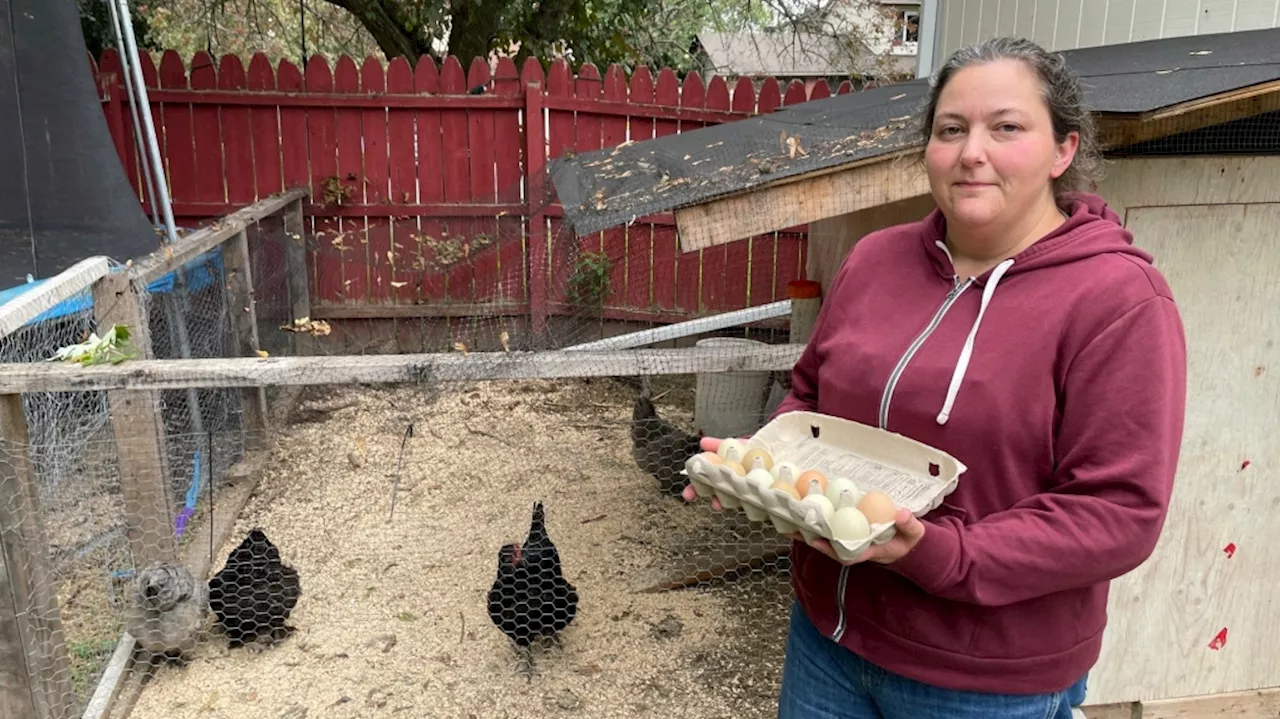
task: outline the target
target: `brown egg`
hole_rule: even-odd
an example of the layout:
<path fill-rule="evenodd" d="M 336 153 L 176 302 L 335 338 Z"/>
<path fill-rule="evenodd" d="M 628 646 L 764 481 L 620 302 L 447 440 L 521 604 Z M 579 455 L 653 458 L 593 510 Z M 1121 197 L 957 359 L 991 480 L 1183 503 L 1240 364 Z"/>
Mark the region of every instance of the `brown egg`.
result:
<path fill-rule="evenodd" d="M 786 494 L 794 499 L 799 500 L 801 498 L 795 486 L 783 480 L 779 480 L 770 485 L 770 489 L 779 491 Z"/>
<path fill-rule="evenodd" d="M 714 465 L 722 464 L 724 460 L 715 452 L 705 451 L 700 453 L 700 456 L 706 461 Z"/>
<path fill-rule="evenodd" d="M 738 476 L 745 476 L 747 472 L 741 463 L 733 460 L 724 460 L 722 465 L 729 468 Z"/>
<path fill-rule="evenodd" d="M 859 501 L 857 508 L 867 519 L 872 524 L 893 523 L 897 508 L 892 500 L 886 494 L 872 491 L 868 493 Z"/>
<path fill-rule="evenodd" d="M 817 470 L 810 469 L 802 473 L 796 478 L 795 485 L 799 494 L 802 499 L 806 496 L 809 491 L 811 482 L 816 480 L 820 488 L 819 493 L 825 494 L 828 484 L 828 480 L 826 476 Z"/>
<path fill-rule="evenodd" d="M 766 450 L 759 448 L 754 448 L 746 452 L 742 459 L 741 463 L 748 471 L 759 468 L 768 471 L 772 470 L 773 462 L 772 458 Z"/>

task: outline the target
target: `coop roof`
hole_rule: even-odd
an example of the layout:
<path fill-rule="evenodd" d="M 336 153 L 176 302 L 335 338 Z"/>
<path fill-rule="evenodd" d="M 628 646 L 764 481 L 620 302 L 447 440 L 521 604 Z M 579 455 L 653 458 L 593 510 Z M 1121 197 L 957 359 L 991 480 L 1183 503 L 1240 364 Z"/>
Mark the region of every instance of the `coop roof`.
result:
<path fill-rule="evenodd" d="M 632 222 L 636 217 L 675 210 L 684 251 L 789 227 L 926 193 L 927 187 L 919 173 L 885 160 L 919 153 L 913 117 L 926 95 L 927 80 L 920 79 L 786 107 L 769 114 L 555 160 L 549 170 L 566 218 L 580 235 Z M 1104 141 L 1110 146 L 1125 145 L 1207 126 L 1268 110 L 1280 91 L 1280 29 L 1262 30 L 1164 39 L 1075 50 L 1063 53 L 1085 83 L 1087 103 L 1098 113 Z M 794 193 L 800 181 L 811 182 L 802 194 Z M 761 191 L 774 192 L 779 197 L 756 197 Z M 739 204 L 722 202 L 737 197 Z"/>

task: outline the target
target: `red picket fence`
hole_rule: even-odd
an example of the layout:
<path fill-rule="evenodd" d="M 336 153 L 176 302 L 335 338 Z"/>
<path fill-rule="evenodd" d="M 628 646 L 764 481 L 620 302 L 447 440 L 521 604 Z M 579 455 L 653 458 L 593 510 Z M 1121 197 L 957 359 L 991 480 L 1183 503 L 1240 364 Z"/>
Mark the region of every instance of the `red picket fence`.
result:
<path fill-rule="evenodd" d="M 809 90 L 797 80 L 784 89 L 772 78 L 758 89 L 744 77 L 731 89 L 720 76 L 705 84 L 695 72 L 680 81 L 672 70 L 637 69 L 628 80 L 616 65 L 603 74 L 587 63 L 575 74 L 565 61 L 554 62 L 548 74 L 532 59 L 519 71 L 509 58 L 491 65 L 477 57 L 466 72 L 454 56 L 439 66 L 427 56 L 414 67 L 399 57 L 390 63 L 341 57 L 333 68 L 318 56 L 301 71 L 287 60 L 274 67 L 264 55 L 253 56 L 247 71 L 238 57 L 195 54 L 189 69 L 175 51 L 167 51 L 158 68 L 144 55 L 143 69 L 178 223 L 200 225 L 290 186 L 310 186 L 309 214 L 318 240 L 310 250 L 313 314 L 330 318 L 531 314 L 538 325 L 549 314 L 572 311 L 564 291 L 575 257 L 586 251 L 604 253 L 610 260 L 606 318 L 669 321 L 761 304 L 785 297 L 787 283 L 804 274 L 804 227 L 691 253 L 680 253 L 671 216 L 640 217 L 631 225 L 576 239 L 564 228 L 544 170 L 550 158 L 730 121 L 832 94 L 824 81 Z M 118 54 L 109 50 L 95 66 L 105 113 L 119 153 L 144 207 L 146 203 Z"/>

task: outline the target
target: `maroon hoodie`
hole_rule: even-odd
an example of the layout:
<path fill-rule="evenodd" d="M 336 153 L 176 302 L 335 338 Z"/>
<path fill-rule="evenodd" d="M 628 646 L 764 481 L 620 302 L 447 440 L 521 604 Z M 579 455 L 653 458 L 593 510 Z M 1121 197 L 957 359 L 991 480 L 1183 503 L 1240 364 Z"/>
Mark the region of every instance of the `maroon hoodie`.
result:
<path fill-rule="evenodd" d="M 1186 361 L 1183 328 L 1169 286 L 1115 215 L 1097 195 L 1078 194 L 1064 225 L 979 278 L 959 283 L 943 240 L 945 220 L 936 209 L 922 221 L 876 231 L 859 240 L 830 284 L 811 339 L 793 371 L 793 389 L 774 415 L 803 408 L 885 428 L 945 450 L 969 468 L 944 504 L 923 517 L 927 531 L 911 553 L 891 565 L 864 563 L 846 568 L 798 541 L 792 555 L 793 586 L 806 613 L 822 633 L 882 668 L 931 684 L 954 689 L 1006 693 L 1043 693 L 1063 690 L 1086 674 L 1099 656 L 1110 580 L 1135 568 L 1152 553 L 1164 523 L 1183 431 Z"/>

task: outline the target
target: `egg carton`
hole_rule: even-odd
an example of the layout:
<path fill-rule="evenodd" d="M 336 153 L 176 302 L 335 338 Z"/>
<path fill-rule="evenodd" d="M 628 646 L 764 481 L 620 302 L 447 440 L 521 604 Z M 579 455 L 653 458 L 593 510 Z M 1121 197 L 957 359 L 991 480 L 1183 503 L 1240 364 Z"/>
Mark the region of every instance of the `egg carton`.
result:
<path fill-rule="evenodd" d="M 808 411 L 793 411 L 778 416 L 743 443 L 743 452 L 759 447 L 770 454 L 774 463 L 789 462 L 800 472 L 815 469 L 832 479 L 840 476 L 851 481 L 858 491 L 851 501 L 855 503 L 871 491 L 886 493 L 897 507 L 905 507 L 918 518 L 937 508 L 956 487 L 965 465 L 949 454 L 902 435 L 846 419 Z M 749 481 L 723 464 L 714 464 L 699 454 L 687 459 L 684 471 L 700 496 L 715 495 L 726 509 L 742 509 L 750 521 L 770 521 L 781 534 L 800 532 L 807 542 L 818 536 L 827 539 L 842 561 L 858 557 L 869 545 L 887 543 L 896 533 L 895 523 L 870 523 L 870 534 L 857 542 L 833 538 L 829 520 L 813 505 Z"/>

